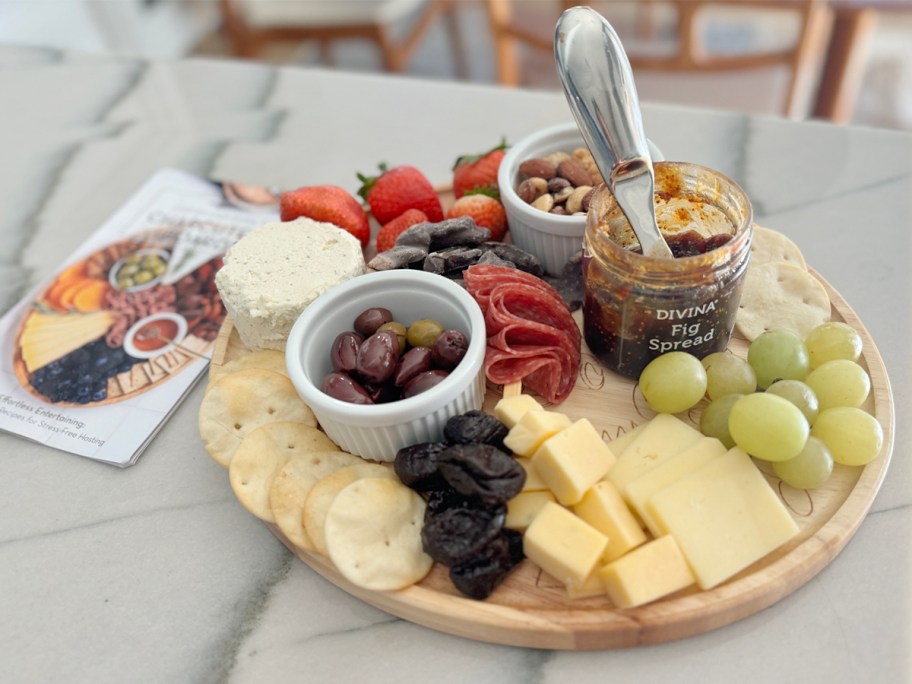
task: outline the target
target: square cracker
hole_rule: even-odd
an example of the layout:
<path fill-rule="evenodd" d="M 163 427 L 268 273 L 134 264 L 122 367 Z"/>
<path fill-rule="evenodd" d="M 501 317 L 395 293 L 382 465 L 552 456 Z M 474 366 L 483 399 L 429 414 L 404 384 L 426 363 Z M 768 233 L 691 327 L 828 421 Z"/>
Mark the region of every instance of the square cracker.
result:
<path fill-rule="evenodd" d="M 776 328 L 790 329 L 803 338 L 814 328 L 830 320 L 831 306 L 828 294 L 822 284 L 809 272 L 796 265 L 784 262 L 774 262 L 751 266 L 745 276 L 741 301 L 736 320 L 736 328 L 751 342 L 765 331 Z"/>

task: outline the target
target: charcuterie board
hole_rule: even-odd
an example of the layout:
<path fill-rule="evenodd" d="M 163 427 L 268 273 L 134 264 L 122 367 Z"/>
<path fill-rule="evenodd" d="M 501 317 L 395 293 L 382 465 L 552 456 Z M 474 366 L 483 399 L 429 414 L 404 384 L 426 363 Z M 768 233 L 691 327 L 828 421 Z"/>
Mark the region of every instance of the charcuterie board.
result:
<path fill-rule="evenodd" d="M 777 479 L 765 464 L 759 465 L 798 525 L 800 533 L 787 544 L 709 592 L 691 588 L 635 609 L 619 610 L 605 597 L 570 600 L 562 587 L 528 560 L 524 562 L 483 602 L 465 598 L 453 588 L 445 568 L 438 565 L 417 585 L 395 592 L 371 592 L 349 583 L 322 555 L 295 548 L 274 524 L 268 527 L 308 566 L 347 592 L 376 607 L 407 620 L 443 632 L 487 642 L 533 648 L 584 650 L 618 648 L 665 642 L 713 630 L 749 616 L 781 600 L 810 580 L 840 553 L 864 520 L 888 469 L 893 443 L 893 401 L 885 366 L 869 333 L 841 295 L 815 273 L 827 289 L 832 305 L 832 320 L 844 321 L 859 331 L 865 344 L 860 362 L 871 376 L 872 390 L 863 408 L 875 416 L 884 430 L 883 446 L 877 458 L 864 467 L 837 466 L 827 483 L 814 491 L 795 490 Z M 603 369 L 584 346 L 579 378 L 571 396 L 557 408 L 573 419 L 587 417 L 609 442 L 653 416 L 634 383 Z M 217 367 L 247 352 L 228 319 L 217 338 L 212 364 Z M 489 386 L 484 409 L 491 410 L 502 394 L 502 387 Z M 744 356 L 747 342 L 736 334 L 729 349 Z M 689 415 L 680 416 L 694 424 L 699 417 L 700 405 Z"/>

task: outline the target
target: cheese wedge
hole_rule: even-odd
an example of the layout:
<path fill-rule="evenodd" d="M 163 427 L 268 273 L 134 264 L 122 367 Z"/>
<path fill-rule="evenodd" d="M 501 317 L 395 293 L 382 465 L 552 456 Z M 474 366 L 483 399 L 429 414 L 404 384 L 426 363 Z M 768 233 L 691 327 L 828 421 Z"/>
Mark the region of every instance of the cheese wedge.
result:
<path fill-rule="evenodd" d="M 648 510 L 647 503 L 652 495 L 691 473 L 712 459 L 726 453 L 726 447 L 716 438 L 704 437 L 682 452 L 659 464 L 654 468 L 628 483 L 622 494 L 652 534 L 657 537 L 662 535 L 662 531 Z"/>
<path fill-rule="evenodd" d="M 620 608 L 629 608 L 645 604 L 663 597 L 694 584 L 695 578 L 673 536 L 664 536 L 641 546 L 599 570 L 598 575 L 603 582 L 605 589 L 613 603 Z"/>
<path fill-rule="evenodd" d="M 60 314 L 35 311 L 27 318 L 20 339 L 21 354 L 27 369 L 30 373 L 74 351 L 104 335 L 113 323 L 116 317 L 111 311 L 97 311 L 89 313 Z"/>
<path fill-rule="evenodd" d="M 657 414 L 618 457 L 617 461 L 608 473 L 608 479 L 612 481 L 622 493 L 628 483 L 652 469 L 660 463 L 679 453 L 703 437 L 699 431 L 670 414 Z"/>
<path fill-rule="evenodd" d="M 647 509 L 659 528 L 673 536 L 693 571 L 701 588 L 707 590 L 723 582 L 780 546 L 798 533 L 798 528 L 780 500 L 747 454 L 736 446 L 723 455 L 713 459 L 692 473 L 655 493 L 647 502 Z"/>

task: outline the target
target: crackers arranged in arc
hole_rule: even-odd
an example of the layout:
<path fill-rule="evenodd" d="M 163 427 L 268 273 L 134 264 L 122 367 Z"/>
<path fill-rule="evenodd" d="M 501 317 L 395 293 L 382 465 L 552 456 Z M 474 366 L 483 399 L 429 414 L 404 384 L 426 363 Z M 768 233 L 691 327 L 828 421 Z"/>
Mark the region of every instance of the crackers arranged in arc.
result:
<path fill-rule="evenodd" d="M 313 192 L 283 195 L 283 221 L 252 232 L 228 252 L 245 256 L 215 282 L 242 322 L 226 321 L 200 409 L 200 436 L 244 509 L 265 522 L 303 561 L 363 599 L 424 624 L 474 638 L 468 623 L 489 626 L 515 611 L 540 610 L 551 626 L 531 630 L 534 645 L 565 647 L 557 635 L 582 629 L 569 615 L 591 615 L 592 647 L 627 645 L 641 639 L 624 614 L 659 615 L 671 626 L 654 637 L 657 642 L 730 622 L 781 599 L 809 576 L 783 583 L 778 570 L 803 557 L 817 571 L 830 561 L 808 540 L 825 529 L 845 543 L 856 528 L 833 516 L 847 501 L 864 511 L 871 495 L 858 484 L 886 468 L 892 437 L 888 397 L 875 393 L 882 369 L 875 349 L 844 304 L 810 269 L 796 244 L 775 230 L 738 222 L 713 204 L 713 226 L 695 229 L 705 196 L 662 197 L 663 207 L 689 203 L 687 225 L 672 237 L 680 267 L 714 260 L 716 249 L 738 254 L 737 276 L 724 304 L 733 315 L 719 318 L 717 300 L 679 288 L 672 303 L 653 310 L 639 302 L 634 322 L 655 314 L 661 332 L 684 339 L 669 352 L 642 330 L 633 330 L 624 344 L 640 344 L 637 372 L 603 363 L 607 351 L 589 344 L 592 335 L 629 335 L 624 323 L 600 309 L 594 333 L 585 326 L 593 306 L 588 254 L 568 260 L 559 276 L 546 274 L 538 255 L 492 239 L 490 229 L 464 216 L 415 222 L 406 192 L 396 206 L 412 213 L 399 230 L 386 230 L 378 257 L 370 241 L 362 253 L 363 223 L 328 222 L 333 208 L 316 206 Z M 465 288 L 483 323 L 479 326 L 439 321 L 382 272 L 415 269 Z M 347 320 L 327 318 L 332 329 L 288 335 L 294 321 L 316 302 L 330 302 L 353 281 L 375 284 L 359 289 Z M 302 399 L 302 376 L 338 406 L 331 420 Z M 456 597 L 467 597 L 488 606 L 447 627 L 442 617 L 458 614 Z M 469 372 L 460 360 L 474 339 L 483 341 L 485 361 Z M 514 626 L 489 639 L 525 645 L 531 634 Z M 698 357 L 699 336 L 723 342 Z M 811 514 L 797 513 L 798 495 L 816 502 Z M 694 597 L 704 603 L 704 617 L 683 608 Z M 638 261 L 637 245 L 623 245 L 632 264 Z M 268 244 L 288 245 L 280 254 L 261 247 Z M 621 300 L 636 287 L 611 291 Z M 559 169 L 559 156 L 543 160 Z M 718 338 L 705 333 L 725 325 Z"/>

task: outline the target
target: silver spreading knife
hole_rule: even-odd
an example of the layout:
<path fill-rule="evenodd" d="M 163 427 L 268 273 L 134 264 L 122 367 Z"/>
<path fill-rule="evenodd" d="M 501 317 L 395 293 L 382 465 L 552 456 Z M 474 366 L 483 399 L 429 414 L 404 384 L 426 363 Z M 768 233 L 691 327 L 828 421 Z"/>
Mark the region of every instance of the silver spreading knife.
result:
<path fill-rule="evenodd" d="M 575 7 L 564 11 L 555 28 L 554 49 L 558 71 L 570 106 L 582 135 L 602 175 L 628 220 L 641 246 L 643 255 L 673 258 L 673 256 L 656 223 L 654 200 L 654 170 L 644 131 L 638 98 L 629 61 L 618 36 L 607 20 L 589 7 Z"/>

